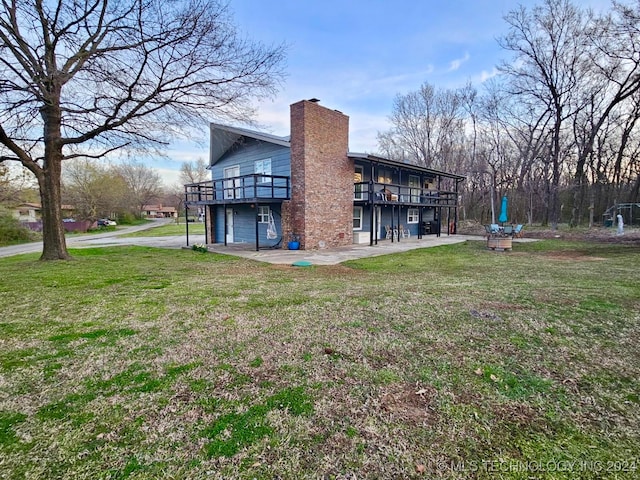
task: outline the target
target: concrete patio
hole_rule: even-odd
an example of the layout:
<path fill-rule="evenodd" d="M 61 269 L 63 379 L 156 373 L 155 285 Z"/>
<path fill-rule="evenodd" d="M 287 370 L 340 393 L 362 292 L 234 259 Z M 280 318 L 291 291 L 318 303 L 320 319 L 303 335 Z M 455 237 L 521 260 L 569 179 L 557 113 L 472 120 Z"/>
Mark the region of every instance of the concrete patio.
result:
<path fill-rule="evenodd" d="M 485 236 L 457 235 L 443 236 L 427 235 L 421 239 L 415 238 L 403 239 L 399 242 L 392 242 L 388 240 L 379 241 L 378 245 L 354 245 L 330 249 L 310 250 L 265 249 L 255 252 L 255 246 L 248 244 L 235 244 L 227 246 L 220 244 L 209 245 L 208 249 L 212 252 L 231 255 L 269 263 L 290 265 L 295 262 L 304 261 L 309 262 L 313 265 L 334 265 L 350 260 L 402 252 L 415 249 L 462 243 L 469 240 L 486 242 Z M 534 239 L 516 239 L 513 243 L 532 241 Z"/>

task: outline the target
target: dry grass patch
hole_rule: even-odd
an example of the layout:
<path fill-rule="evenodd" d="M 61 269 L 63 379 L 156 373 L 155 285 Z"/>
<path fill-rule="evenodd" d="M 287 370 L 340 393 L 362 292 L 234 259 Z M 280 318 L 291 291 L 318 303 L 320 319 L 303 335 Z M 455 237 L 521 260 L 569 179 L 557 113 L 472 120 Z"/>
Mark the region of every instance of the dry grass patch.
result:
<path fill-rule="evenodd" d="M 235 478 L 239 479 L 360 478 L 492 478 L 487 462 L 627 461 L 636 457 L 639 445 L 640 315 L 639 252 L 637 247 L 546 242 L 518 246 L 518 255 L 495 255 L 478 242 L 355 261 L 338 266 L 302 269 L 268 265 L 221 255 L 139 248 L 85 249 L 75 252 L 75 262 L 42 263 L 28 257 L 0 260 L 0 304 L 5 316 L 0 321 L 0 451 L 6 478 Z M 573 469 L 541 478 L 601 478 L 602 472 Z M 565 258 L 604 258 L 608 261 L 557 262 L 556 253 Z M 520 478 L 532 472 L 501 472 L 504 478 Z"/>

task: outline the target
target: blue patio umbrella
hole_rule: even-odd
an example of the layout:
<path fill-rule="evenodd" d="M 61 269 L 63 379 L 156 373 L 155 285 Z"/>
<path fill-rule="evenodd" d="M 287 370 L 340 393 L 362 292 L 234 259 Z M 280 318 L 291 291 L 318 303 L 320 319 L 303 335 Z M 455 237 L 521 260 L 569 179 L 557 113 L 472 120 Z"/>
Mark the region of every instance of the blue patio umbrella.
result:
<path fill-rule="evenodd" d="M 500 223 L 504 223 L 507 222 L 508 218 L 507 213 L 507 205 L 508 201 L 506 196 L 503 196 L 501 206 L 500 214 L 498 219 Z"/>

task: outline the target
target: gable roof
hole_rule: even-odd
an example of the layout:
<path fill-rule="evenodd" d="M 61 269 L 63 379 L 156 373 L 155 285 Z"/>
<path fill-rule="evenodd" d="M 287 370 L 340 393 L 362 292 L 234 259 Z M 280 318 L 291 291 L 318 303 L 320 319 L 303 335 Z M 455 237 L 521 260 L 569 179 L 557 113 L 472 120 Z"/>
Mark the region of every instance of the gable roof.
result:
<path fill-rule="evenodd" d="M 210 165 L 214 165 L 225 153 L 243 137 L 291 148 L 290 136 L 283 137 L 238 127 L 234 127 L 212 123 L 210 125 L 211 136 L 210 147 Z M 347 152 L 348 158 L 364 160 L 392 167 L 412 170 L 419 172 L 455 179 L 457 181 L 466 180 L 465 176 L 428 168 L 413 164 L 392 160 L 377 156 L 364 153 Z"/>
<path fill-rule="evenodd" d="M 211 123 L 210 126 L 211 137 L 210 144 L 210 165 L 214 164 L 234 145 L 243 137 L 249 138 L 290 148 L 290 137 L 283 137 L 255 131 L 243 128 L 234 127 Z"/>

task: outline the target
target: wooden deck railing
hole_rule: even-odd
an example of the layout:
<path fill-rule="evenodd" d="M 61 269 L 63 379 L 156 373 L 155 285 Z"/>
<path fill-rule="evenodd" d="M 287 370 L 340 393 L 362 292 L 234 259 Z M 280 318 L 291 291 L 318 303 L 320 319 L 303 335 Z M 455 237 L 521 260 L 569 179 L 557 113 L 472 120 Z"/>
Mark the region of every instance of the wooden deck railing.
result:
<path fill-rule="evenodd" d="M 381 183 L 358 182 L 354 184 L 354 201 L 369 204 L 404 204 L 402 205 L 452 207 L 457 205 L 457 192 L 430 189 L 393 184 Z"/>
<path fill-rule="evenodd" d="M 267 200 L 280 199 L 284 200 L 290 198 L 290 177 L 286 176 L 255 174 L 246 175 L 185 185 L 185 199 L 188 204 L 218 204 L 249 200 Z"/>

